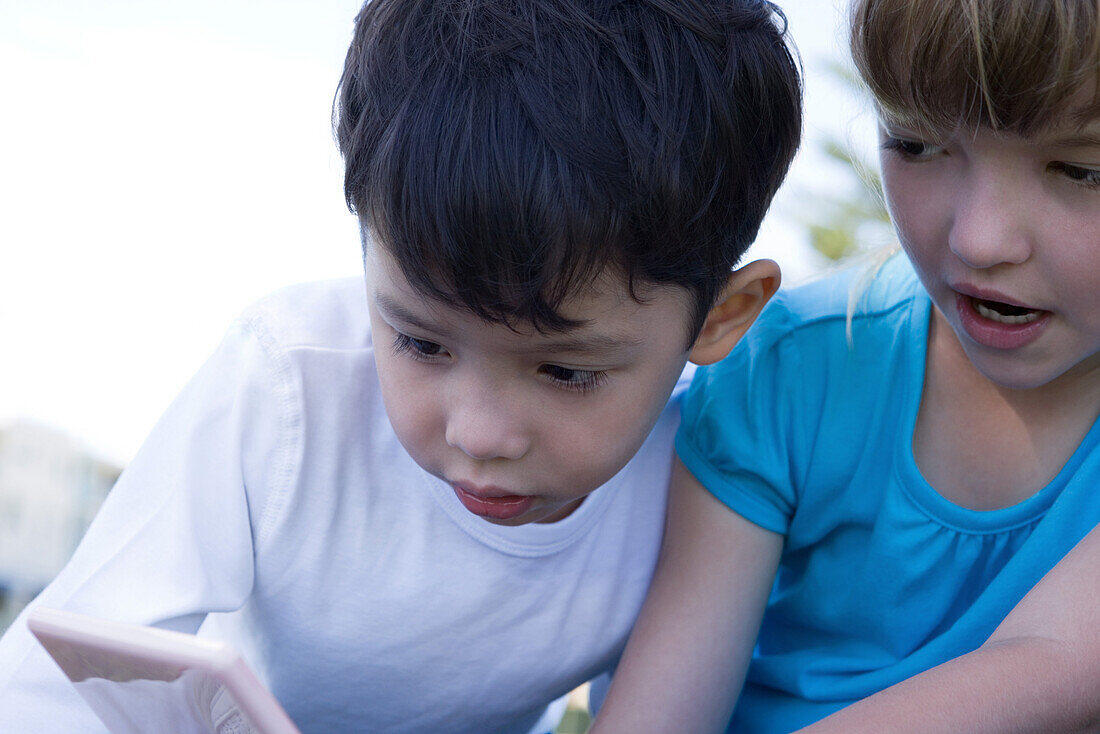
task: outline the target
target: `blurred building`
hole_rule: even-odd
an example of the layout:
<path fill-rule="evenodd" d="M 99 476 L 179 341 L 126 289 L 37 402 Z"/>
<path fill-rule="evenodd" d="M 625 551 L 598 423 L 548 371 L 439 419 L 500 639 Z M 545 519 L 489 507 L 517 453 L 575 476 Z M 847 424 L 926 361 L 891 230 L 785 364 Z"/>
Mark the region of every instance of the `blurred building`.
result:
<path fill-rule="evenodd" d="M 0 611 L 0 632 L 14 608 L 35 594 L 53 578 L 67 561 L 121 470 L 93 457 L 74 439 L 55 429 L 27 422 L 18 422 L 0 430 L 0 596 L 6 598 L 6 609 Z"/>

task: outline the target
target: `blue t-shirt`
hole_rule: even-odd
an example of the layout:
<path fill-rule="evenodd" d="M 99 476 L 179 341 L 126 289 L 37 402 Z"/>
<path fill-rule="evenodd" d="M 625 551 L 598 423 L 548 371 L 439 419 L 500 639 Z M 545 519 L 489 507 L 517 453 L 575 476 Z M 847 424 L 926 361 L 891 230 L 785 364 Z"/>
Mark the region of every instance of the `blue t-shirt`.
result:
<path fill-rule="evenodd" d="M 684 403 L 677 448 L 681 460 L 714 495 L 748 520 L 785 536 L 783 555 L 750 668 L 729 732 L 789 732 L 908 677 L 979 647 L 1024 594 L 1100 520 L 1100 422 L 1095 423 L 1068 463 L 1048 486 L 1015 506 L 993 511 L 968 510 L 943 498 L 921 476 L 912 453 L 912 438 L 921 395 L 931 304 L 905 257 L 895 256 L 882 268 L 860 296 L 849 326 L 848 299 L 858 271 L 849 271 L 778 295 L 727 360 L 698 372 Z"/>

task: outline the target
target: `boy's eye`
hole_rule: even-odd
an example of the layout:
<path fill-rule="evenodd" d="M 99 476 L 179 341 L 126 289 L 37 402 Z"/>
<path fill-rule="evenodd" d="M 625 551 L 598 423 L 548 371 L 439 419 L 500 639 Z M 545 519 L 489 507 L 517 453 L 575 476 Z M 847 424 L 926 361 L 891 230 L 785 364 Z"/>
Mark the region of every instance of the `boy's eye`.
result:
<path fill-rule="evenodd" d="M 891 136 L 887 136 L 881 145 L 882 149 L 894 152 L 906 158 L 917 159 L 928 159 L 943 152 L 943 148 L 934 144 Z"/>
<path fill-rule="evenodd" d="M 443 347 L 436 343 L 416 338 L 397 332 L 394 337 L 393 346 L 395 354 L 408 354 L 414 358 L 421 359 L 426 359 L 442 355 L 446 352 Z"/>
<path fill-rule="evenodd" d="M 1095 187 L 1100 188 L 1100 169 L 1085 167 L 1059 162 L 1050 164 L 1050 168 L 1060 173 L 1072 181 L 1091 188 Z"/>
<path fill-rule="evenodd" d="M 564 388 L 581 392 L 586 392 L 594 389 L 602 385 L 607 375 L 606 371 L 581 370 L 550 364 L 540 365 L 539 371 L 549 378 L 551 382 Z"/>

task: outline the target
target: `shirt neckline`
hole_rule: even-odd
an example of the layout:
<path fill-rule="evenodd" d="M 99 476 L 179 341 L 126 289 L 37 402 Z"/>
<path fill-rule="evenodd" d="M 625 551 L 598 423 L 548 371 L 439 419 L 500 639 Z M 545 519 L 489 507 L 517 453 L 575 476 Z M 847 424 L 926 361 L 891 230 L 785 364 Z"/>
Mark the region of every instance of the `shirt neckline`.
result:
<path fill-rule="evenodd" d="M 1100 418 L 1095 421 L 1072 455 L 1049 483 L 1019 503 L 995 510 L 977 510 L 964 507 L 944 497 L 925 479 L 916 462 L 912 446 L 917 416 L 922 398 L 927 361 L 928 341 L 933 308 L 930 297 L 919 285 L 913 298 L 907 330 L 910 336 L 908 347 L 913 357 L 907 361 L 908 367 L 905 391 L 908 398 L 903 417 L 902 429 L 899 433 L 898 459 L 895 464 L 901 486 L 929 517 L 945 526 L 961 532 L 979 534 L 1004 532 L 1032 523 L 1046 512 L 1074 475 L 1100 437 Z"/>
<path fill-rule="evenodd" d="M 607 482 L 585 497 L 584 501 L 567 517 L 552 523 L 530 523 L 518 526 L 496 525 L 472 514 L 463 506 L 447 483 L 425 472 L 422 474 L 424 485 L 436 502 L 452 521 L 467 534 L 479 542 L 502 553 L 522 557 L 539 557 L 557 553 L 571 545 L 587 532 L 602 516 L 622 483 L 621 477 L 630 465 L 629 461 L 624 468 Z"/>

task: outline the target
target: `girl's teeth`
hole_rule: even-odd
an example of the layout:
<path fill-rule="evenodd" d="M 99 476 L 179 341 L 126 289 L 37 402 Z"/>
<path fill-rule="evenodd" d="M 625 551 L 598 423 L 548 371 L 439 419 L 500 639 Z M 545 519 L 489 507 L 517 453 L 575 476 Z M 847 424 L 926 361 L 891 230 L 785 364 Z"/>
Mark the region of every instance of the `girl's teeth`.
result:
<path fill-rule="evenodd" d="M 975 300 L 974 302 L 976 309 L 981 316 L 987 319 L 1001 323 L 1008 324 L 1023 324 L 1032 322 L 1036 320 L 1040 317 L 1040 311 L 1030 311 L 1026 313 L 1018 315 L 1006 315 L 988 307 L 979 301 Z"/>

